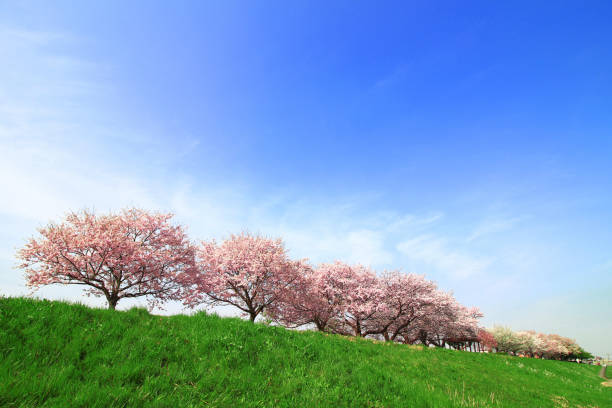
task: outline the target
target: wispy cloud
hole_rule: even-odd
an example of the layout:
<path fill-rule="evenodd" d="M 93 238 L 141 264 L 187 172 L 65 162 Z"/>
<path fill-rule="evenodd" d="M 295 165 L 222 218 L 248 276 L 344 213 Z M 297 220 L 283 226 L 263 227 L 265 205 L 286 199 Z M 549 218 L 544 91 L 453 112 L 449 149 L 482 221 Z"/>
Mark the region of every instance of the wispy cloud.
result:
<path fill-rule="evenodd" d="M 380 89 L 389 87 L 394 85 L 398 82 L 406 78 L 412 65 L 405 63 L 398 66 L 391 72 L 385 76 L 377 80 L 374 85 L 374 89 Z"/>
<path fill-rule="evenodd" d="M 7 47 L 12 44 L 14 48 L 25 46 L 41 46 L 56 43 L 59 41 L 65 41 L 74 40 L 74 38 L 66 33 L 55 32 L 39 30 L 30 30 L 3 25 L 0 25 L 0 37 L 5 40 L 0 43 L 3 47 Z"/>
<path fill-rule="evenodd" d="M 491 234 L 498 233 L 509 230 L 517 224 L 525 219 L 524 217 L 509 217 L 507 218 L 492 218 L 486 219 L 480 223 L 468 237 L 466 242 L 470 242 Z"/>
<path fill-rule="evenodd" d="M 401 242 L 397 245 L 397 249 L 407 257 L 413 260 L 419 261 L 432 266 L 445 273 L 456 278 L 466 278 L 481 273 L 494 261 L 488 257 L 470 255 L 469 253 L 460 251 L 449 245 L 446 239 L 432 234 L 425 234 Z"/>
<path fill-rule="evenodd" d="M 313 263 L 328 262 L 338 259 L 379 267 L 392 267 L 397 258 L 394 243 L 399 234 L 405 234 L 407 230 L 422 228 L 440 215 L 427 215 L 419 216 L 364 208 L 363 204 L 350 198 L 330 201 L 319 198 L 306 199 L 281 194 L 263 199 L 256 199 L 247 191 L 239 188 L 225 189 L 213 189 L 207 186 L 185 186 L 173 194 L 171 200 L 172 207 L 187 221 L 193 231 L 203 238 L 222 238 L 230 233 L 244 229 L 270 236 L 282 236 L 293 256 L 310 258 Z"/>

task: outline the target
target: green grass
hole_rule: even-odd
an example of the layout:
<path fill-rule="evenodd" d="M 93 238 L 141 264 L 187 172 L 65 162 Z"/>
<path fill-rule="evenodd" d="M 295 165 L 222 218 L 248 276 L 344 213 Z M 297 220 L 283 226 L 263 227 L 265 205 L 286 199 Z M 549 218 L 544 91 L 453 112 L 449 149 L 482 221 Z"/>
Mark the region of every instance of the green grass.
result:
<path fill-rule="evenodd" d="M 571 363 L 433 349 L 352 339 L 313 332 L 298 332 L 239 320 L 207 315 L 160 317 L 139 309 L 123 312 L 95 309 L 73 304 L 17 298 L 0 298 L 0 407 L 243 407 L 541 407 L 612 407 L 612 389 L 601 386 L 596 367 Z"/>

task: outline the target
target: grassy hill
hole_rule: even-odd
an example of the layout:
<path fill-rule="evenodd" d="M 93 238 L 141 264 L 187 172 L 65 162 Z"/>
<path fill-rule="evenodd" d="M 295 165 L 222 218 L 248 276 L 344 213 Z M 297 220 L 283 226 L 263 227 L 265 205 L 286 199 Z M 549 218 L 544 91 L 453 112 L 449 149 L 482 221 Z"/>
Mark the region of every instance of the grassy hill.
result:
<path fill-rule="evenodd" d="M 597 367 L 569 363 L 388 344 L 311 332 L 298 332 L 239 320 L 206 315 L 159 317 L 138 308 L 125 312 L 94 309 L 72 304 L 16 298 L 0 298 L 0 407 L 52 406 L 57 407 L 236 407 L 339 407 L 612 407 L 612 388 L 602 386 Z"/>

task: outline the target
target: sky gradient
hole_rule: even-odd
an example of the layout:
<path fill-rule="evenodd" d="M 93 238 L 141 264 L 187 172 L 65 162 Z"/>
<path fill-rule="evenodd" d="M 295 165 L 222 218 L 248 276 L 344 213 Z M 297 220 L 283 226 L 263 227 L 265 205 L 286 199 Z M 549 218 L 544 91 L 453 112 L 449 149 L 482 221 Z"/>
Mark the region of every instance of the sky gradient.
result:
<path fill-rule="evenodd" d="M 602 355 L 612 352 L 612 29 L 610 2 L 512 2 L 511 6 L 484 2 L 395 3 L 315 2 L 231 2 L 53 2 L 0 3 L 0 192 L 0 291 L 8 295 L 27 294 L 21 271 L 15 269 L 15 250 L 44 223 L 61 218 L 66 211 L 85 208 L 105 212 L 129 205 L 174 212 L 178 221 L 186 224 L 193 239 L 221 238 L 242 230 L 283 237 L 293 257 L 308 257 L 314 263 L 337 259 L 425 274 L 464 303 L 481 307 L 484 324 L 555 333 L 574 338 L 589 351 Z M 79 288 L 40 289 L 38 296 L 79 300 L 98 305 L 103 302 L 82 297 Z M 181 311 L 175 304 L 166 312 Z"/>

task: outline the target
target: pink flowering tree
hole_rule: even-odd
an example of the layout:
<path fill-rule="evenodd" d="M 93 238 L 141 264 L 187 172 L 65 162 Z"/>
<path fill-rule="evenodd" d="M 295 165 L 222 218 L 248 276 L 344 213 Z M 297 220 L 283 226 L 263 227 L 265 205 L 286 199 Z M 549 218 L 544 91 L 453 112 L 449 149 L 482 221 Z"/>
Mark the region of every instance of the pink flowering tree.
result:
<path fill-rule="evenodd" d="M 297 279 L 310 268 L 304 260 L 296 261 L 289 259 L 282 240 L 265 238 L 245 233 L 233 236 L 219 244 L 215 241 L 203 242 L 197 251 L 198 263 L 198 272 L 191 281 L 184 302 L 189 308 L 202 304 L 213 305 L 232 305 L 248 315 L 251 321 L 255 321 L 256 317 L 269 308 L 288 290 L 298 283 Z"/>
<path fill-rule="evenodd" d="M 274 305 L 268 309 L 269 315 L 278 322 L 289 327 L 297 327 L 309 324 L 313 324 L 318 330 L 347 335 L 364 336 L 374 334 L 380 330 L 375 322 L 375 316 L 382 302 L 383 292 L 378 279 L 372 271 L 360 265 L 351 265 L 337 261 L 333 263 L 325 263 L 303 275 L 289 288 L 280 295 Z"/>
<path fill-rule="evenodd" d="M 535 332 L 531 331 L 521 331 L 516 333 L 517 337 L 519 338 L 521 347 L 519 348 L 518 352 L 524 355 L 531 357 L 538 354 L 538 352 L 541 348 L 541 340 L 537 336 Z"/>
<path fill-rule="evenodd" d="M 461 305 L 450 293 L 435 289 L 431 295 L 431 301 L 425 304 L 419 317 L 401 332 L 400 341 L 412 344 L 418 343 L 440 347 L 449 347 L 460 349 L 472 348 L 478 341 L 478 320 L 483 316 L 477 308 L 469 308 Z"/>
<path fill-rule="evenodd" d="M 181 298 L 181 284 L 193 271 L 195 250 L 181 226 L 170 225 L 171 214 L 152 213 L 139 209 L 125 209 L 119 213 L 99 216 L 87 211 L 69 213 L 61 223 L 52 223 L 39 229 L 39 237 L 33 238 L 16 254 L 21 263 L 19 267 L 24 269 L 27 285 L 36 289 L 42 285 L 57 284 L 82 285 L 86 287 L 87 294 L 106 297 L 109 309 L 115 309 L 119 299 L 146 296 L 151 307 L 170 299 Z"/>
<path fill-rule="evenodd" d="M 497 344 L 496 349 L 501 352 L 511 352 L 517 354 L 533 357 L 551 359 L 559 359 L 582 358 L 581 356 L 589 355 L 574 340 L 555 334 L 548 334 L 538 333 L 534 331 L 527 331 L 513 332 L 510 328 L 496 327 L 489 332 L 495 337 Z"/>
<path fill-rule="evenodd" d="M 412 326 L 423 320 L 431 311 L 438 300 L 435 283 L 427 280 L 422 275 L 404 274 L 397 271 L 385 272 L 379 280 L 379 284 L 382 290 L 382 297 L 370 331 L 382 335 L 386 341 L 395 341 Z"/>
<path fill-rule="evenodd" d="M 483 316 L 477 307 L 466 307 L 456 302 L 454 318 L 445 329 L 445 335 L 447 338 L 447 342 L 454 348 L 462 349 L 471 348 L 474 343 L 478 342 L 478 333 L 479 331 L 478 320 Z"/>
<path fill-rule="evenodd" d="M 371 269 L 358 264 L 350 265 L 339 262 L 332 264 L 323 265 L 320 267 L 327 271 L 327 284 L 331 290 L 335 292 L 337 303 L 337 316 L 332 322 L 332 331 L 342 334 L 350 334 L 360 337 L 376 334 L 380 331 L 376 323 L 376 317 L 381 308 L 384 295 L 384 291 L 377 276 Z"/>
<path fill-rule="evenodd" d="M 543 340 L 544 344 L 543 351 L 543 356 L 550 359 L 567 359 L 571 355 L 575 353 L 578 354 L 580 351 L 580 347 L 576 344 L 574 340 L 555 334 L 540 334 L 540 336 Z"/>
<path fill-rule="evenodd" d="M 435 290 L 432 294 L 432 301 L 424 306 L 418 319 L 410 325 L 404 328 L 401 332 L 401 340 L 405 343 L 414 344 L 418 342 L 424 345 L 431 344 L 440 347 L 445 347 L 448 339 L 450 330 L 453 326 L 458 316 L 458 309 L 459 305 L 450 293 L 439 290 Z"/>
<path fill-rule="evenodd" d="M 497 348 L 497 343 L 492 333 L 491 333 L 487 330 L 483 328 L 480 328 L 478 332 L 478 340 L 482 347 L 487 351 L 492 351 Z"/>
<path fill-rule="evenodd" d="M 333 269 L 333 264 L 323 264 L 316 268 L 306 268 L 302 274 L 287 289 L 282 292 L 275 303 L 268 308 L 267 314 L 275 321 L 287 327 L 294 328 L 312 324 L 318 331 L 330 331 L 338 319 L 339 313 L 339 307 L 343 298 L 344 292 L 342 287 L 338 285 L 333 285 L 334 281 L 332 277 Z"/>

